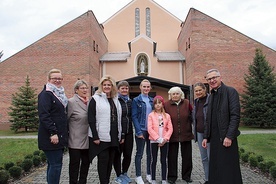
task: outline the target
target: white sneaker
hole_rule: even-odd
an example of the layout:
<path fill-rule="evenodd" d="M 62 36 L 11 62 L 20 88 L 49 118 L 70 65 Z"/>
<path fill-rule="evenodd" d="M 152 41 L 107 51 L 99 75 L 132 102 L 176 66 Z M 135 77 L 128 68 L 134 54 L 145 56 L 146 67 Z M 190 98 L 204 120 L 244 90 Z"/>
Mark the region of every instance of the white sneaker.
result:
<path fill-rule="evenodd" d="M 146 180 L 150 183 L 152 183 L 151 175 L 147 175 L 146 178 Z"/>
<path fill-rule="evenodd" d="M 162 180 L 162 184 L 167 184 L 167 181 L 166 180 Z"/>
<path fill-rule="evenodd" d="M 156 180 L 152 180 L 151 183 L 152 184 L 157 184 Z"/>
<path fill-rule="evenodd" d="M 138 184 L 144 184 L 144 182 L 141 176 L 135 178 L 135 182 Z"/>

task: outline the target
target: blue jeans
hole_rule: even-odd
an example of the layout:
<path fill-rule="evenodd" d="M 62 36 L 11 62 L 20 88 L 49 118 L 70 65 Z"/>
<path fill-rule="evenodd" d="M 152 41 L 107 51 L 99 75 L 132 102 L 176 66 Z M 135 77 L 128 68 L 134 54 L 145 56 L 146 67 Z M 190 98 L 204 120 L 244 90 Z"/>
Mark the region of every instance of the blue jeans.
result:
<path fill-rule="evenodd" d="M 207 143 L 207 149 L 203 148 L 202 145 L 203 137 L 203 133 L 201 133 L 197 132 L 198 144 L 201 156 L 203 167 L 205 175 L 205 181 L 208 181 L 209 171 L 209 166 L 210 150 L 210 143 Z"/>
<path fill-rule="evenodd" d="M 145 144 L 146 144 L 146 148 L 147 162 L 147 173 L 149 176 L 151 172 L 150 169 L 151 160 L 150 147 L 149 135 L 147 131 L 143 131 L 143 135 L 145 139 L 139 138 L 136 136 L 135 135 L 136 147 L 135 164 L 136 174 L 137 178 L 139 176 L 141 176 L 141 161 L 143 156 Z"/>
<path fill-rule="evenodd" d="M 46 156 L 48 165 L 47 168 L 47 183 L 50 184 L 59 184 L 62 167 L 63 155 L 64 150 L 62 149 L 58 149 L 60 150 L 43 150 Z"/>

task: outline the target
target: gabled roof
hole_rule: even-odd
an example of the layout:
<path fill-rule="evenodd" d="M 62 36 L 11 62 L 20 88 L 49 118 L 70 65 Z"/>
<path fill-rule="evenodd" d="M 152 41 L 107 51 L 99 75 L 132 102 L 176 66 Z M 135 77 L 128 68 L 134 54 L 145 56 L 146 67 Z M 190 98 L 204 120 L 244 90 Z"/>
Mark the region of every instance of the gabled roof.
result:
<path fill-rule="evenodd" d="M 129 53 L 131 52 L 118 52 L 116 53 L 107 53 L 103 55 L 100 59 L 100 61 L 125 61 L 126 63 L 127 59 L 128 58 L 129 58 L 131 54 Z"/>
<path fill-rule="evenodd" d="M 104 25 L 108 23 L 110 20 L 111 22 L 113 18 L 123 11 L 128 7 L 130 6 L 137 1 L 140 1 L 138 0 L 133 0 L 131 1 L 119 10 L 105 21 L 102 24 Z M 169 11 L 163 7 L 153 0 L 150 0 L 148 1 L 154 4 L 169 15 L 175 19 L 180 22 L 182 22 L 181 20 Z"/>
<path fill-rule="evenodd" d="M 174 52 L 155 52 L 155 54 L 157 58 L 158 61 L 185 61 L 185 57 L 178 51 Z"/>

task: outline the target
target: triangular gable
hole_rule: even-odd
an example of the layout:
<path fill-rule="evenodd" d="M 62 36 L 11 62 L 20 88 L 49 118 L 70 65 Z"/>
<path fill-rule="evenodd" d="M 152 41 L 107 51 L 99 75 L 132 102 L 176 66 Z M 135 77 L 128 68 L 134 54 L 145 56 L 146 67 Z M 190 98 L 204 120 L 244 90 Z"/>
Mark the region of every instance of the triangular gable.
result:
<path fill-rule="evenodd" d="M 103 24 L 103 25 L 109 22 L 109 21 L 113 21 L 111 20 L 127 8 L 133 4 L 137 1 L 141 1 L 139 0 L 133 0 L 127 4 L 119 10 L 109 18 L 101 24 Z M 153 0 L 146 0 L 152 3 L 158 7 L 158 8 L 163 9 L 161 10 L 167 13 L 167 14 L 175 19 L 180 22 L 182 22 L 179 18 L 174 15 L 163 7 Z"/>

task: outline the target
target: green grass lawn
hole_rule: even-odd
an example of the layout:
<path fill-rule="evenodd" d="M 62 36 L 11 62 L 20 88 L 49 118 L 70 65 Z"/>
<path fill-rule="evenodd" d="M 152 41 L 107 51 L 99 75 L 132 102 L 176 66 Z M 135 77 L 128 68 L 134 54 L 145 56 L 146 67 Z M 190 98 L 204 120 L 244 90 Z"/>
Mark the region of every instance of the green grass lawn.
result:
<path fill-rule="evenodd" d="M 0 167 L 4 167 L 4 163 L 11 161 L 15 163 L 19 161 L 23 161 L 25 156 L 29 154 L 33 154 L 34 151 L 38 150 L 37 139 L 11 139 L 7 138 L 9 139 L 0 139 Z"/>
<path fill-rule="evenodd" d="M 33 135 L 37 135 L 37 131 L 27 132 L 23 131 L 19 131 L 15 133 L 14 131 L 8 130 L 0 130 L 0 136 L 18 136 Z"/>
<path fill-rule="evenodd" d="M 276 164 L 276 159 L 275 155 L 276 149 L 276 134 L 248 134 L 246 135 L 241 135 L 238 137 L 238 141 L 239 147 L 245 149 L 246 152 L 253 152 L 258 155 L 262 155 L 265 161 L 274 161 Z"/>

